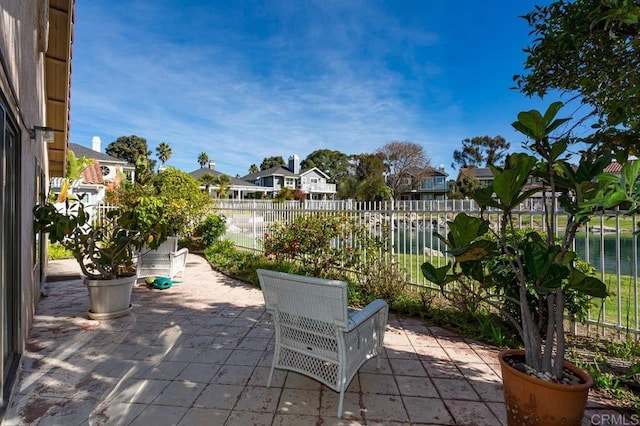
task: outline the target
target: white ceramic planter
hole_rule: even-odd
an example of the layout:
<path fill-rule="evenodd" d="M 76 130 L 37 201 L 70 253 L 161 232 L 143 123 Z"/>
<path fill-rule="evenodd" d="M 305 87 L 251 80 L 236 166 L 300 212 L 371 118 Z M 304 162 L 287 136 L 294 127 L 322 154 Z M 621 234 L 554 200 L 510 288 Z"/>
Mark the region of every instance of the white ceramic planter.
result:
<path fill-rule="evenodd" d="M 132 308 L 130 303 L 133 286 L 137 279 L 137 275 L 111 280 L 96 280 L 85 278 L 84 283 L 87 287 L 89 293 L 90 305 L 90 309 L 88 313 L 89 318 L 99 320 L 117 318 L 128 314 Z"/>

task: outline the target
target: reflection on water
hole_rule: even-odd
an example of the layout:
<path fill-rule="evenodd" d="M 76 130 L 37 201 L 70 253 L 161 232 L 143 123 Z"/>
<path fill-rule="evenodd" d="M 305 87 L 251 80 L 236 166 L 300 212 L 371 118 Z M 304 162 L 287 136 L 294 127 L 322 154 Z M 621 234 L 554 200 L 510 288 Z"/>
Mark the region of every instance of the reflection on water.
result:
<path fill-rule="evenodd" d="M 589 233 L 588 256 L 585 252 L 585 234 L 576 235 L 576 252 L 580 258 L 587 261 L 600 272 L 604 262 L 605 272 L 615 274 L 617 270 L 616 262 L 617 242 L 615 233 L 605 233 L 601 238 L 601 234 Z M 429 230 L 419 229 L 399 229 L 394 232 L 395 239 L 396 253 L 401 254 L 415 254 L 429 256 L 431 249 L 444 253 L 447 247 Z M 634 239 L 631 234 L 624 234 L 619 237 L 620 251 L 620 275 L 633 275 L 633 247 Z M 636 237 L 636 248 L 640 250 L 640 242 Z M 603 258 L 600 253 L 604 253 Z"/>

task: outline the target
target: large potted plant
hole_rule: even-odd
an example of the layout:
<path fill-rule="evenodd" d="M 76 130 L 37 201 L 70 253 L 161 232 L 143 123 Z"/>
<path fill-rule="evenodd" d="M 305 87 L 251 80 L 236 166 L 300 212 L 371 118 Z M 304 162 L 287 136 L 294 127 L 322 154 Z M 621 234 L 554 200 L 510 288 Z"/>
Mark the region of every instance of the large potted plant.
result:
<path fill-rule="evenodd" d="M 594 214 L 624 203 L 635 203 L 639 162 L 624 164 L 621 177 L 601 173 L 610 160 L 606 155 L 596 158 L 582 157 L 577 165 L 570 164 L 567 157 L 568 137 L 553 138 L 551 134 L 568 120 L 555 118 L 563 103 L 558 102 L 551 105 L 544 115 L 537 111 L 522 112 L 512 126 L 532 141 L 526 147 L 530 153 L 511 154 L 502 167 L 490 165 L 494 177 L 492 185 L 472 191 L 472 197 L 482 209 L 479 218 L 460 213 L 450 222 L 447 236 L 437 235 L 446 245 L 454 260 L 441 268 L 427 262 L 421 266 L 425 278 L 447 290 L 470 291 L 504 314 L 520 335 L 525 350 L 509 350 L 500 354 L 509 425 L 580 425 L 592 381 L 588 374 L 565 360 L 565 306 L 569 297 L 583 296 L 603 298 L 607 296 L 606 286 L 600 279 L 587 275 L 576 266 L 577 254 L 573 249 L 576 233 Z M 517 217 L 514 213 L 522 203 L 536 194 L 542 201 L 543 229 L 517 236 Z M 557 209 L 562 209 L 566 222 L 561 232 Z M 459 286 L 455 290 L 447 288 L 455 283 Z M 531 185 L 536 179 L 542 185 Z"/>
<path fill-rule="evenodd" d="M 145 243 L 153 249 L 166 238 L 166 233 L 156 227 L 141 226 L 140 222 L 135 220 L 135 215 L 115 209 L 110 211 L 99 221 L 90 221 L 90 216 L 80 201 L 66 200 L 64 204 L 47 203 L 34 207 L 35 232 L 48 233 L 50 241 L 59 243 L 72 252 L 85 277 L 84 281 L 89 293 L 90 302 L 89 319 L 112 319 L 128 314 L 131 308 L 130 301 L 133 286 L 137 279 L 135 264 L 136 254 Z"/>

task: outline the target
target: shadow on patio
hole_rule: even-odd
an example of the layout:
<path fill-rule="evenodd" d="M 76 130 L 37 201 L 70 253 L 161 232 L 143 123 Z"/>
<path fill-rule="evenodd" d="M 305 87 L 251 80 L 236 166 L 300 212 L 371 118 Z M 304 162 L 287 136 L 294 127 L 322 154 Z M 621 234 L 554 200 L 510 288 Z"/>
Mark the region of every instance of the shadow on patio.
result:
<path fill-rule="evenodd" d="M 74 260 L 53 262 L 51 269 L 72 280 L 49 282 L 50 295 L 40 301 L 5 418 L 4 425 L 91 425 L 132 424 L 136 425 L 199 424 L 227 425 L 414 424 L 442 424 L 485 425 L 506 424 L 496 349 L 464 339 L 437 327 L 426 328 L 420 320 L 389 317 L 382 368 L 376 371 L 375 360 L 369 361 L 354 379 L 345 397 L 344 419 L 335 418 L 338 394 L 317 382 L 295 373 L 276 371 L 271 389 L 266 387 L 273 348 L 273 333 L 260 290 L 212 271 L 204 259 L 190 253 L 184 281 L 164 291 L 148 289 L 141 279 L 132 294 L 133 314 L 110 321 L 87 320 L 88 296 L 80 278 L 73 278 L 78 271 Z M 594 414 L 616 413 L 591 402 L 585 420 Z"/>

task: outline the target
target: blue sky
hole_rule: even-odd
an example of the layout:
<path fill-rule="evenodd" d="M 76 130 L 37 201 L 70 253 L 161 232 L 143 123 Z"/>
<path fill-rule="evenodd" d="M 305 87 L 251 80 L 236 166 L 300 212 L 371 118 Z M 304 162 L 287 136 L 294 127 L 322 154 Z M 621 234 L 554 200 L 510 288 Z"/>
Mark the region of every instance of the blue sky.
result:
<path fill-rule="evenodd" d="M 166 141 L 174 152 L 167 164 L 188 172 L 198 169 L 197 154 L 205 151 L 220 172 L 244 176 L 252 163 L 259 165 L 264 157 L 298 155 L 303 159 L 316 149 L 338 150 L 347 154 L 372 153 L 390 141 L 410 141 L 422 145 L 434 165 L 444 164 L 451 175 L 452 153 L 465 137 L 503 135 L 517 151 L 523 140 L 509 126 L 520 110 L 543 109 L 556 98 L 530 99 L 513 89 L 512 75 L 522 72 L 529 30 L 524 19 L 517 17 L 531 10 L 536 1 L 422 1 L 326 0 L 319 1 L 126 0 L 77 1 L 73 53 L 71 112 L 71 142 L 91 147 L 92 136 L 101 136 L 103 149 L 120 136 L 134 134 L 145 138 L 155 157 L 155 146 Z"/>

